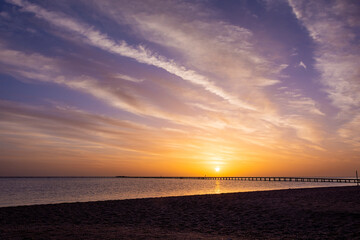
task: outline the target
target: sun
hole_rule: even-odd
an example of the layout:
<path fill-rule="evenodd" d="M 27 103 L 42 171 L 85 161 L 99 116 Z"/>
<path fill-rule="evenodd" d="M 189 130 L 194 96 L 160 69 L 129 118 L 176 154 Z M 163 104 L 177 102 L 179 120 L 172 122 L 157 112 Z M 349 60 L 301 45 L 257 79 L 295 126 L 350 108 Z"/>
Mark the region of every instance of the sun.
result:
<path fill-rule="evenodd" d="M 218 172 L 220 171 L 220 167 L 215 167 L 215 171 Z"/>

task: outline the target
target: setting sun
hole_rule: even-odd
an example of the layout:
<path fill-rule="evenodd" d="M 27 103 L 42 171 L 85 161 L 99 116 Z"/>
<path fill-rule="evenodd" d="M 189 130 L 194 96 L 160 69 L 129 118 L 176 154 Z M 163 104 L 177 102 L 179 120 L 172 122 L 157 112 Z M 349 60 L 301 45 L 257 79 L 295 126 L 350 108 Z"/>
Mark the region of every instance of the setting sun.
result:
<path fill-rule="evenodd" d="M 202 176 L 207 173 L 225 176 L 320 176 L 349 176 L 359 167 L 360 106 L 359 47 L 359 5 L 357 0 L 329 1 L 284 0 L 280 1 L 219 1 L 155 1 L 149 0 L 129 1 L 75 1 L 76 11 L 58 1 L 5 0 L 0 3 L 0 143 L 1 148 L 0 161 L 0 176 Z M 336 26 L 336 31 L 327 31 L 328 24 Z"/>

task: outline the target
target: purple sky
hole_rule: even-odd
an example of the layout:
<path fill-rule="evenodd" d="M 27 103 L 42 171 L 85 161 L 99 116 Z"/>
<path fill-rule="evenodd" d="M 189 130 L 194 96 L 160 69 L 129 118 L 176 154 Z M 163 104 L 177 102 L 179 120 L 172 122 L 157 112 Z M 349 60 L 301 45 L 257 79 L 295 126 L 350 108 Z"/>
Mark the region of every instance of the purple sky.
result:
<path fill-rule="evenodd" d="M 251 0 L 247 1 L 106 1 L 43 1 L 7 0 L 0 3 L 0 175 L 211 175 L 214 167 L 220 167 L 224 175 L 352 175 L 360 166 L 360 1 Z"/>

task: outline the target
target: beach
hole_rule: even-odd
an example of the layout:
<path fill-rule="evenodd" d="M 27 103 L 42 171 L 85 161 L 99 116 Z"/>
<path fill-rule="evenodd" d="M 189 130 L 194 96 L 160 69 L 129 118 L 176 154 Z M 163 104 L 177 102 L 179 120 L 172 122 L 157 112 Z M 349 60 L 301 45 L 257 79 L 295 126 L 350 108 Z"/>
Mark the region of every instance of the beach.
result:
<path fill-rule="evenodd" d="M 360 239 L 360 187 L 341 187 L 294 189 L 190 196 L 121 200 L 24 206 L 0 208 L 0 239 Z"/>

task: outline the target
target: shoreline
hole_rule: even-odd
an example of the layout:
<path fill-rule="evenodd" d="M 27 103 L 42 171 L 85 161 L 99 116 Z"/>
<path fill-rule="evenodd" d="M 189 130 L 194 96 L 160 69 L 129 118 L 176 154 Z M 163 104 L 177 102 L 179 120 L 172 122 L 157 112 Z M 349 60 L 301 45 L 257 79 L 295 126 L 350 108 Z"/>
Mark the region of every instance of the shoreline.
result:
<path fill-rule="evenodd" d="M 280 239 L 337 239 L 354 239 L 360 235 L 360 187 L 355 186 L 335 187 L 305 188 L 299 188 L 246 192 L 164 197 L 65 203 L 32 205 L 4 207 L 0 208 L 0 239 L 21 239 L 25 238 L 38 239 L 164 239 Z"/>
<path fill-rule="evenodd" d="M 338 187 L 343 186 L 355 186 L 355 183 L 344 183 L 336 182 L 332 183 L 318 182 L 313 183 L 307 182 L 283 182 L 279 181 L 265 182 L 254 181 L 216 180 L 176 180 L 162 179 L 146 180 L 145 183 L 149 183 L 147 187 L 143 188 L 143 180 L 118 180 L 115 178 L 103 180 L 94 179 L 90 180 L 65 179 L 57 180 L 56 178 L 51 180 L 37 179 L 33 181 L 25 179 L 0 181 L 0 191 L 4 193 L 0 199 L 0 207 L 20 206 L 24 206 L 78 202 L 99 201 L 132 199 L 177 196 L 183 196 L 209 194 L 262 191 L 298 188 Z M 99 185 L 99 188 L 89 193 L 86 189 L 92 189 L 94 185 Z"/>
<path fill-rule="evenodd" d="M 332 188 L 353 187 L 357 185 L 340 185 L 338 186 L 321 186 L 323 187 L 315 186 L 306 187 L 282 188 L 267 189 L 261 190 L 256 190 L 236 191 L 232 192 L 212 193 L 197 194 L 183 195 L 173 195 L 165 196 L 143 197 L 136 198 L 114 199 L 99 200 L 89 201 L 71 201 L 48 203 L 42 203 L 28 204 L 22 205 L 4 206 L 0 206 L 0 210 L 2 208 L 9 208 L 24 207 L 39 206 L 54 205 L 63 204 L 84 203 L 91 203 L 113 201 L 139 200 L 146 199 L 172 198 L 185 197 L 207 196 L 217 195 L 228 194 L 238 194 L 242 193 L 261 192 L 279 191 L 296 190 L 311 189 Z"/>

